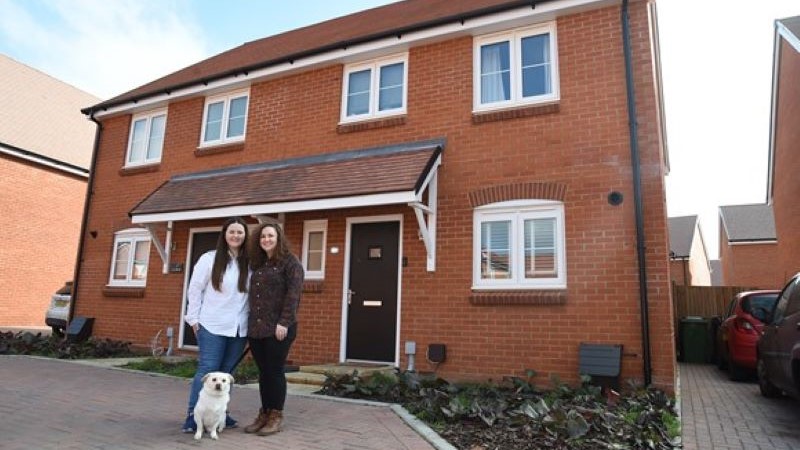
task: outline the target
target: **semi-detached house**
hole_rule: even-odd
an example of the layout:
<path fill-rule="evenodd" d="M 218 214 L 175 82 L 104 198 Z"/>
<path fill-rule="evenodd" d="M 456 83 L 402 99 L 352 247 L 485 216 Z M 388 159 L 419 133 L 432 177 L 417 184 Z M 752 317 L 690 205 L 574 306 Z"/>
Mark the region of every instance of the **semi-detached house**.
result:
<path fill-rule="evenodd" d="M 73 316 L 94 317 L 94 334 L 146 346 L 156 334 L 174 326 L 179 351 L 191 351 L 194 338 L 182 323 L 186 287 L 194 261 L 213 245 L 224 217 L 239 215 L 254 223 L 269 215 L 281 220 L 306 271 L 298 338 L 289 357 L 293 364 L 372 361 L 407 367 L 406 343 L 416 343 L 416 369 L 455 379 L 498 378 L 534 369 L 545 383 L 550 374 L 577 381 L 580 343 L 622 344 L 622 376 L 673 390 L 675 377 L 664 187 L 665 162 L 655 1 L 574 0 L 534 1 L 468 0 L 410 0 L 379 7 L 244 44 L 83 111 L 98 124 L 99 136 L 83 233 Z M 425 356 L 431 343 L 447 349 L 444 362 L 432 363 Z"/>

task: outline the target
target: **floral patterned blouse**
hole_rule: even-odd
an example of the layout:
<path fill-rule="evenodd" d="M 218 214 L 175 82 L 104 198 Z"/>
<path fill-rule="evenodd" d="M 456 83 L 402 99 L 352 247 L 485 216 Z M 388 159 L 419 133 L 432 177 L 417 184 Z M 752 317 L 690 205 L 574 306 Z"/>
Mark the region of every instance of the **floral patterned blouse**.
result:
<path fill-rule="evenodd" d="M 304 277 L 303 267 L 294 255 L 290 254 L 279 261 L 268 259 L 265 265 L 254 270 L 250 279 L 249 304 L 248 337 L 253 338 L 267 338 L 275 335 L 275 330 L 277 323 L 288 328 L 297 323 L 297 311 L 301 296 Z"/>

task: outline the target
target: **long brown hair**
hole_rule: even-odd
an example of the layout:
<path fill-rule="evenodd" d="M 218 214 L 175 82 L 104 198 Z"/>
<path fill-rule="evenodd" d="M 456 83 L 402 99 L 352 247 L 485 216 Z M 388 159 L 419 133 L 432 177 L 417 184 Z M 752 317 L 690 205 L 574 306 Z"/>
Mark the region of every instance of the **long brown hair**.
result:
<path fill-rule="evenodd" d="M 222 230 L 219 236 L 216 248 L 216 253 L 213 265 L 211 279 L 212 285 L 215 290 L 221 292 L 221 288 L 222 280 L 228 264 L 231 259 L 229 248 L 226 238 L 226 233 L 230 225 L 235 224 L 241 224 L 244 228 L 245 236 L 236 258 L 236 263 L 239 269 L 238 286 L 238 291 L 243 293 L 247 291 L 248 267 L 247 243 L 248 229 L 247 223 L 240 217 L 231 217 L 223 225 Z"/>
<path fill-rule="evenodd" d="M 251 268 L 255 269 L 264 265 L 269 258 L 267 254 L 260 245 L 260 238 L 264 229 L 268 227 L 275 229 L 277 236 L 277 241 L 275 250 L 272 258 L 278 262 L 290 254 L 288 240 L 285 235 L 282 225 L 276 220 L 267 217 L 264 222 L 258 225 L 253 232 L 250 248 L 250 260 Z"/>

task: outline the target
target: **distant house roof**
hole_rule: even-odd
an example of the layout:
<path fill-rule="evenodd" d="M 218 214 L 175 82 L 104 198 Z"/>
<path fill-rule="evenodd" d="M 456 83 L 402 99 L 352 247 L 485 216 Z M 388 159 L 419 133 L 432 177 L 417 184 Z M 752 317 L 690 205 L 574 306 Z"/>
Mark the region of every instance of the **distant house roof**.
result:
<path fill-rule="evenodd" d="M 318 210 L 354 206 L 371 206 L 415 202 L 436 168 L 446 141 L 439 139 L 390 146 L 333 153 L 186 174 L 174 176 L 155 190 L 129 212 L 134 223 L 142 223 L 242 215 L 241 208 L 252 214 L 266 214 L 280 212 Z"/>
<path fill-rule="evenodd" d="M 0 53 L 0 147 L 14 149 L 17 153 L 27 155 L 39 155 L 47 159 L 65 163 L 88 170 L 90 163 L 96 126 L 81 114 L 79 109 L 100 99 Z"/>
<path fill-rule="evenodd" d="M 690 215 L 692 216 L 672 217 L 668 219 L 669 234 L 670 256 L 674 258 L 689 258 L 698 217 L 697 215 Z"/>
<path fill-rule="evenodd" d="M 800 53 L 800 16 L 796 16 L 788 18 L 776 20 L 776 24 L 777 32 Z"/>
<path fill-rule="evenodd" d="M 366 10 L 249 42 L 204 60 L 91 107 L 82 111 L 87 114 L 130 102 L 163 94 L 170 95 L 173 91 L 199 85 L 205 85 L 218 80 L 238 76 L 247 76 L 251 72 L 300 60 L 336 50 L 350 49 L 362 44 L 387 38 L 399 39 L 410 33 L 445 25 L 472 26 L 471 19 L 518 8 L 539 8 L 539 4 L 555 2 L 547 0 L 406 0 Z M 584 5 L 594 0 L 583 0 Z"/>
<path fill-rule="evenodd" d="M 776 240 L 776 236 L 773 211 L 772 206 L 765 204 L 748 204 L 744 205 L 740 205 L 720 206 L 719 212 L 723 227 L 722 232 L 725 232 L 729 242 L 770 241 Z"/>

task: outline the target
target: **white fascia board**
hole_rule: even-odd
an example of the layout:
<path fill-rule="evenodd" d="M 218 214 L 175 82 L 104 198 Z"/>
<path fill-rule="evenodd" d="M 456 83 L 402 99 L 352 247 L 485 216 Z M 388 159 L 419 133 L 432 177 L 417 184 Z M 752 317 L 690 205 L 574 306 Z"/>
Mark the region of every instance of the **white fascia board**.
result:
<path fill-rule="evenodd" d="M 800 52 L 800 38 L 793 33 L 784 25 L 780 21 L 776 21 L 776 30 L 778 34 L 782 37 L 798 52 Z"/>
<path fill-rule="evenodd" d="M 42 158 L 22 152 L 16 151 L 3 145 L 0 145 L 0 153 L 3 153 L 11 155 L 17 158 L 23 159 L 40 165 L 49 167 L 57 170 L 75 175 L 83 178 L 88 179 L 89 175 L 88 171 L 83 171 Z"/>
<path fill-rule="evenodd" d="M 198 81 L 197 85 L 157 95 L 96 111 L 93 117 L 100 119 L 108 116 L 162 107 L 172 101 L 193 96 L 204 95 L 247 86 L 254 82 L 286 75 L 291 73 L 337 63 L 348 63 L 401 51 L 407 51 L 413 45 L 428 42 L 440 41 L 462 35 L 476 35 L 548 20 L 552 20 L 560 16 L 619 4 L 621 0 L 564 0 L 538 4 L 534 7 L 526 6 L 500 13 L 473 18 L 465 21 L 413 32 L 397 37 L 391 37 L 339 49 L 296 60 L 291 63 L 284 63 L 223 78 L 203 84 Z"/>
<path fill-rule="evenodd" d="M 398 192 L 378 194 L 291 202 L 244 205 L 198 210 L 134 215 L 130 218 L 133 224 L 140 224 L 173 221 L 182 221 L 206 219 L 235 216 L 242 216 L 307 211 L 311 211 L 398 204 L 405 204 L 415 201 L 416 197 L 413 191 Z"/>
<path fill-rule="evenodd" d="M 777 240 L 763 240 L 759 241 L 729 241 L 729 245 L 732 246 L 759 245 L 766 244 L 777 244 Z"/>

